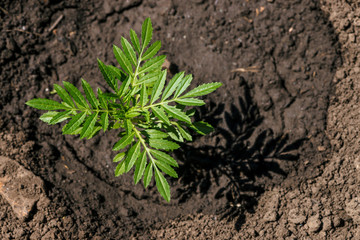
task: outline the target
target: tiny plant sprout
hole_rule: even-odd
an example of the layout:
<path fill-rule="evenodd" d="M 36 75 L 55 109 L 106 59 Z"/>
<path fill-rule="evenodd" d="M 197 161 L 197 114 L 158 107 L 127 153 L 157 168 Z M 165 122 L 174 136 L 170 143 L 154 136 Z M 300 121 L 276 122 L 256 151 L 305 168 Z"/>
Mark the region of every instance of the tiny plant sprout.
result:
<path fill-rule="evenodd" d="M 205 105 L 204 101 L 198 97 L 209 94 L 222 85 L 220 82 L 206 83 L 188 91 L 192 78 L 191 74 L 187 75 L 183 72 L 176 73 L 167 83 L 167 71 L 161 69 L 165 59 L 164 55 L 156 56 L 161 46 L 161 41 L 155 41 L 150 45 L 153 32 L 151 20 L 147 18 L 142 25 L 141 39 L 140 40 L 134 30 L 130 30 L 130 41 L 123 37 L 121 39 L 121 48 L 113 45 L 113 51 L 120 68 L 111 65 L 107 65 L 98 59 L 98 66 L 106 82 L 113 92 L 104 92 L 98 88 L 95 93 L 90 85 L 83 78 L 81 82 L 84 94 L 71 83 L 64 81 L 62 86 L 54 83 L 54 92 L 61 98 L 61 102 L 49 99 L 36 98 L 28 101 L 27 106 L 48 111 L 39 118 L 50 125 L 68 121 L 62 129 L 63 134 L 80 135 L 80 138 L 92 138 L 100 131 L 106 131 L 118 128 L 120 140 L 114 144 L 113 150 L 119 152 L 112 161 L 118 163 L 115 172 L 116 177 L 128 172 L 135 166 L 134 177 L 135 185 L 142 179 L 145 188 L 149 185 L 154 175 L 157 188 L 161 195 L 166 201 L 170 201 L 170 188 L 164 174 L 177 178 L 178 176 L 174 169 L 179 164 L 167 152 L 180 148 L 176 142 L 192 141 L 191 130 L 203 135 L 212 131 L 212 126 L 204 122 L 193 122 L 192 117 L 195 111 L 190 107 Z"/>

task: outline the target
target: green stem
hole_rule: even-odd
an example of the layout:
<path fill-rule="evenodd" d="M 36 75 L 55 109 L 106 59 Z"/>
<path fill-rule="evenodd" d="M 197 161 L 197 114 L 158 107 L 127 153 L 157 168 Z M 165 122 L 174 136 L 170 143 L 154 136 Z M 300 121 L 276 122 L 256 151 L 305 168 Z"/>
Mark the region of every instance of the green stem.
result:
<path fill-rule="evenodd" d="M 169 103 L 174 102 L 179 99 L 177 98 L 175 99 L 168 100 L 153 104 L 147 105 L 149 106 L 144 106 L 143 109 L 147 109 L 153 107 L 154 107 L 165 104 Z"/>
<path fill-rule="evenodd" d="M 156 165 L 152 156 L 150 152 L 148 147 L 146 145 L 145 141 L 142 137 L 141 134 L 138 129 L 134 126 L 133 125 L 133 129 L 137 138 L 138 138 L 140 142 L 143 146 L 153 165 L 153 167 L 157 168 L 156 167 Z"/>
<path fill-rule="evenodd" d="M 135 70 L 132 81 L 131 82 L 131 87 L 134 87 L 136 84 L 137 77 L 138 75 L 138 71 L 140 66 L 141 60 L 142 62 L 141 56 L 142 58 L 143 50 L 145 49 L 142 49 L 139 55 L 137 65 L 135 69 Z"/>
<path fill-rule="evenodd" d="M 71 108 L 66 109 L 72 111 L 76 111 L 85 112 L 83 111 L 90 112 L 98 112 L 96 113 L 104 112 L 108 112 L 109 114 L 111 113 L 115 113 L 118 111 L 114 110 L 110 110 L 112 111 L 105 109 L 107 110 L 103 109 L 104 110 L 97 109 L 88 109 L 72 108 Z"/>

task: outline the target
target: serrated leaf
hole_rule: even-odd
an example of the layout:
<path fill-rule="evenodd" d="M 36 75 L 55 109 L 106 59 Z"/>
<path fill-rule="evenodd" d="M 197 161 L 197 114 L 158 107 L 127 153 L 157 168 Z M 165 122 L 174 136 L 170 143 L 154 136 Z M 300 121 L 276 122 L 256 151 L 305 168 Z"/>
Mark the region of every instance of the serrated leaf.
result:
<path fill-rule="evenodd" d="M 95 124 L 97 120 L 98 113 L 93 113 L 87 118 L 83 126 L 83 128 L 80 134 L 80 138 L 88 137 L 92 132 L 94 128 Z"/>
<path fill-rule="evenodd" d="M 102 113 L 100 118 L 102 123 L 102 128 L 104 132 L 108 129 L 109 123 L 109 117 L 108 112 L 103 112 L 105 113 Z"/>
<path fill-rule="evenodd" d="M 111 129 L 118 129 L 124 126 L 123 125 L 121 122 L 117 121 L 113 123 L 111 127 Z"/>
<path fill-rule="evenodd" d="M 144 82 L 142 85 L 142 86 L 140 94 L 140 101 L 141 107 L 144 107 L 148 101 L 148 97 L 146 89 L 146 86 Z"/>
<path fill-rule="evenodd" d="M 84 79 L 81 79 L 83 88 L 87 99 L 93 108 L 97 109 L 99 105 L 99 102 L 95 96 L 95 95 L 92 88 L 91 87 Z"/>
<path fill-rule="evenodd" d="M 130 119 L 126 119 L 124 123 L 125 131 L 126 129 L 127 134 L 130 134 L 132 131 L 133 125 Z"/>
<path fill-rule="evenodd" d="M 122 68 L 125 72 L 131 75 L 133 75 L 133 71 L 132 66 L 130 62 L 123 52 L 120 48 L 114 45 L 113 46 L 113 52 L 115 56 L 115 57 Z"/>
<path fill-rule="evenodd" d="M 124 105 L 115 103 L 109 103 L 109 107 L 112 108 L 113 112 L 112 114 L 110 115 L 113 117 L 120 118 L 124 118 L 125 114 L 123 110 L 124 110 Z M 120 109 L 120 111 L 116 111 L 117 110 Z M 114 111 L 115 111 L 117 112 L 115 114 Z"/>
<path fill-rule="evenodd" d="M 134 98 L 135 100 L 134 96 L 136 92 L 137 93 L 140 89 L 140 87 L 138 86 L 136 86 L 132 88 L 130 92 L 129 90 L 128 93 L 124 96 L 123 101 L 124 102 L 128 102 L 132 100 L 133 100 L 133 101 L 135 105 Z"/>
<path fill-rule="evenodd" d="M 157 81 L 154 85 L 151 96 L 150 103 L 151 104 L 153 104 L 159 97 L 160 96 L 165 84 L 166 76 L 166 70 L 163 70 Z"/>
<path fill-rule="evenodd" d="M 140 109 L 134 108 L 129 109 L 125 114 L 125 117 L 131 119 L 136 117 L 140 115 L 141 113 L 140 114 Z"/>
<path fill-rule="evenodd" d="M 152 39 L 152 35 L 153 31 L 152 24 L 150 18 L 147 18 L 142 25 L 142 31 L 141 35 L 142 41 L 142 50 L 144 50 L 151 40 Z"/>
<path fill-rule="evenodd" d="M 68 109 L 70 108 L 56 101 L 50 99 L 46 99 L 36 98 L 37 99 L 32 99 L 26 102 L 26 106 L 27 105 L 34 108 L 42 110 L 59 110 Z"/>
<path fill-rule="evenodd" d="M 70 109 L 74 111 L 74 107 L 70 106 L 68 103 L 64 102 L 60 103 L 68 108 L 66 109 Z"/>
<path fill-rule="evenodd" d="M 190 133 L 179 125 L 180 124 L 176 124 L 180 132 L 184 139 L 189 140 L 187 141 L 192 141 L 192 137 Z"/>
<path fill-rule="evenodd" d="M 121 161 L 123 162 L 120 162 L 117 166 L 115 170 L 115 176 L 117 177 L 123 174 L 124 172 L 125 174 L 125 161 Z"/>
<path fill-rule="evenodd" d="M 168 134 L 159 130 L 153 129 L 148 129 L 144 131 L 144 136 L 145 134 L 148 138 L 155 139 L 167 138 L 168 136 Z"/>
<path fill-rule="evenodd" d="M 82 127 L 81 126 L 77 128 L 71 133 L 68 134 L 70 135 L 77 135 L 81 133 Z"/>
<path fill-rule="evenodd" d="M 90 139 L 96 135 L 102 128 L 101 126 L 95 126 L 92 131 L 87 138 Z"/>
<path fill-rule="evenodd" d="M 137 125 L 138 127 L 146 129 L 150 127 L 147 123 L 143 124 L 142 123 L 138 123 Z"/>
<path fill-rule="evenodd" d="M 53 117 L 49 123 L 50 124 L 56 124 L 61 122 L 69 118 L 70 116 L 68 115 L 72 112 L 69 110 L 68 111 L 60 112 L 59 112 Z"/>
<path fill-rule="evenodd" d="M 146 124 L 150 122 L 150 113 L 147 109 L 143 109 L 143 114 L 145 118 L 146 122 L 145 124 Z"/>
<path fill-rule="evenodd" d="M 191 119 L 183 112 L 182 111 L 175 107 L 164 104 L 162 106 L 165 111 L 170 115 L 175 118 L 181 121 L 183 121 L 187 123 L 191 124 Z"/>
<path fill-rule="evenodd" d="M 162 95 L 162 101 L 166 100 L 169 96 L 171 96 L 181 81 L 184 75 L 184 72 L 180 72 L 176 74 L 175 75 L 172 79 L 171 79 L 169 83 L 165 89 Z"/>
<path fill-rule="evenodd" d="M 175 98 L 176 98 L 180 95 L 189 87 L 191 82 L 193 78 L 191 74 L 187 75 L 183 78 L 181 82 L 178 86 L 175 92 L 174 97 Z"/>
<path fill-rule="evenodd" d="M 144 187 L 147 188 L 151 181 L 153 174 L 153 166 L 150 162 L 150 164 L 148 164 L 145 170 L 143 180 Z"/>
<path fill-rule="evenodd" d="M 214 91 L 221 86 L 222 86 L 222 83 L 216 82 L 212 82 L 214 83 L 209 83 L 201 85 L 193 89 L 187 93 L 183 96 L 181 97 L 183 98 L 196 97 L 206 95 Z"/>
<path fill-rule="evenodd" d="M 162 139 L 149 139 L 149 145 L 154 148 L 156 149 L 169 150 L 174 150 L 179 148 L 180 146 L 177 144 L 171 141 L 166 140 Z"/>
<path fill-rule="evenodd" d="M 117 95 L 113 93 L 102 93 L 101 96 L 106 99 L 111 100 L 115 100 L 119 98 L 118 95 Z"/>
<path fill-rule="evenodd" d="M 60 86 L 56 84 L 54 84 L 54 89 L 55 89 L 57 93 L 63 101 L 70 105 L 70 106 L 75 107 L 75 105 L 69 94 L 67 93 L 65 89 L 64 89 Z"/>
<path fill-rule="evenodd" d="M 127 75 L 120 69 L 114 66 L 110 65 L 106 65 L 107 68 L 110 73 L 116 78 L 120 81 L 122 82 L 126 79 Z M 115 82 L 116 84 L 117 86 L 117 82 Z"/>
<path fill-rule="evenodd" d="M 143 75 L 145 76 L 140 77 L 138 81 L 137 80 L 137 85 L 144 83 L 147 84 L 147 85 L 152 83 L 159 79 L 159 75 L 161 75 L 161 72 L 159 71 L 157 72 L 153 72 Z"/>
<path fill-rule="evenodd" d="M 164 61 L 166 57 L 167 56 L 162 55 L 151 59 L 143 64 L 143 65 L 139 70 L 139 74 L 141 74 L 157 70 L 160 70 L 162 65 L 163 65 Z"/>
<path fill-rule="evenodd" d="M 44 122 L 49 124 L 53 117 L 57 114 L 58 114 L 58 112 L 50 111 L 48 112 L 47 112 L 41 115 L 39 119 Z"/>
<path fill-rule="evenodd" d="M 153 43 L 147 50 L 143 55 L 141 59 L 142 60 L 146 60 L 151 58 L 152 57 L 156 55 L 156 53 L 160 50 L 161 46 L 161 41 L 157 41 Z"/>
<path fill-rule="evenodd" d="M 128 92 L 131 81 L 130 77 L 128 77 L 121 85 L 119 91 L 119 96 L 122 97 Z"/>
<path fill-rule="evenodd" d="M 176 167 L 178 167 L 178 164 L 174 158 L 173 158 L 169 155 L 161 151 L 155 150 L 156 149 L 151 149 L 150 151 L 153 156 L 159 161 L 162 161 L 167 164 Z"/>
<path fill-rule="evenodd" d="M 130 35 L 131 41 L 135 49 L 138 53 L 139 55 L 141 52 L 140 45 L 138 37 L 135 31 L 131 29 L 130 31 Z"/>
<path fill-rule="evenodd" d="M 108 109 L 108 106 L 106 101 L 104 97 L 103 96 L 103 91 L 102 93 L 101 89 L 98 88 L 97 90 L 98 94 L 99 102 L 100 106 L 104 109 Z"/>
<path fill-rule="evenodd" d="M 124 158 L 126 154 L 125 152 L 120 152 L 122 153 L 118 153 L 113 159 L 113 162 L 118 162 L 124 159 Z"/>
<path fill-rule="evenodd" d="M 174 101 L 176 102 L 183 105 L 188 106 L 201 106 L 205 104 L 205 102 L 203 100 L 194 98 L 186 98 L 182 99 L 178 99 Z"/>
<path fill-rule="evenodd" d="M 166 126 L 166 130 L 169 136 L 174 140 L 178 142 L 184 142 L 184 141 L 181 134 L 178 129 L 173 126 Z"/>
<path fill-rule="evenodd" d="M 130 61 L 133 66 L 136 66 L 137 64 L 137 60 L 135 52 L 130 43 L 123 37 L 121 37 L 121 44 L 123 49 L 126 56 Z"/>
<path fill-rule="evenodd" d="M 88 109 L 89 109 L 89 107 L 84 97 L 78 89 L 72 84 L 68 82 L 64 81 L 63 82 L 63 83 L 66 89 L 70 94 L 74 100 L 78 107 L 82 107 Z"/>
<path fill-rule="evenodd" d="M 209 123 L 201 121 L 199 122 L 194 122 L 190 127 L 192 128 L 198 133 L 202 135 L 206 135 L 213 131 L 213 128 Z"/>
<path fill-rule="evenodd" d="M 170 187 L 164 176 L 162 174 L 156 167 L 155 170 L 155 180 L 157 188 L 162 197 L 167 201 L 170 202 Z"/>
<path fill-rule="evenodd" d="M 156 166 L 162 171 L 172 177 L 177 178 L 178 178 L 178 176 L 176 172 L 172 167 L 165 163 L 160 161 L 155 161 Z"/>
<path fill-rule="evenodd" d="M 169 125 L 171 125 L 170 121 L 169 120 L 164 111 L 161 108 L 155 107 L 150 108 L 152 109 L 152 111 L 157 118 L 165 123 Z"/>
<path fill-rule="evenodd" d="M 64 126 L 62 130 L 63 132 L 63 134 L 72 134 L 84 121 L 86 117 L 86 112 L 82 112 L 76 115 Z"/>
<path fill-rule="evenodd" d="M 98 63 L 98 66 L 104 78 L 107 83 L 112 89 L 116 91 L 116 82 L 115 78 L 112 73 L 108 70 L 107 66 L 99 59 L 97 59 Z"/>
<path fill-rule="evenodd" d="M 147 161 L 146 152 L 147 151 L 143 151 L 140 155 L 136 162 L 136 166 L 134 176 L 134 181 L 136 185 L 140 180 L 142 177 L 144 173 Z"/>
<path fill-rule="evenodd" d="M 114 146 L 112 150 L 115 151 L 117 151 L 124 148 L 128 145 L 131 144 L 134 138 L 135 133 L 134 132 L 128 135 L 126 135 L 119 140 Z"/>
<path fill-rule="evenodd" d="M 114 82 L 116 89 L 119 89 L 119 85 L 118 80 L 121 82 L 125 81 L 127 77 L 127 75 L 120 69 L 111 65 L 106 65 L 106 67 L 108 71 L 114 78 Z M 117 92 L 119 91 L 114 91 Z"/>
<path fill-rule="evenodd" d="M 125 171 L 127 172 L 131 170 L 131 169 L 134 165 L 136 161 L 139 156 L 140 152 L 140 141 L 138 141 L 130 148 L 127 154 L 125 161 Z"/>

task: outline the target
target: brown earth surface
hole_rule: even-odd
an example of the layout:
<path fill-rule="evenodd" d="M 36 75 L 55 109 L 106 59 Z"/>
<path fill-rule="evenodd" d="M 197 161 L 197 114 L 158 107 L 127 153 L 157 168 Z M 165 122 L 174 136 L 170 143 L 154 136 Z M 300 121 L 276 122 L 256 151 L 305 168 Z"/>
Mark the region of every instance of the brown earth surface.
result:
<path fill-rule="evenodd" d="M 26 1 L 5 0 L 0 3 L 0 189 L 0 239 L 360 239 L 360 102 L 360 60 L 359 56 L 360 4 L 357 0 L 265 0 L 249 1 L 201 0 L 181 1 L 177 0 L 91 1 L 32 0 Z M 49 126 L 38 119 L 42 112 L 26 107 L 25 102 L 35 97 L 54 98 L 51 94 L 53 84 L 68 81 L 79 87 L 82 76 L 94 87 L 107 90 L 96 62 L 96 57 L 108 64 L 117 64 L 111 50 L 113 44 L 119 45 L 121 35 L 127 37 L 130 27 L 140 32 L 141 24 L 146 17 L 151 17 L 154 27 L 154 38 L 162 41 L 163 51 L 170 64 L 167 71 L 171 75 L 183 70 L 194 75 L 194 84 L 221 81 L 224 86 L 205 98 L 207 105 L 199 109 L 196 118 L 210 122 L 217 129 L 208 136 L 195 138 L 193 142 L 185 144 L 172 155 L 179 161 L 179 179 L 169 179 L 173 198 L 169 204 L 161 198 L 153 183 L 147 190 L 140 184 L 134 186 L 131 173 L 115 179 L 112 147 L 118 138 L 108 132 L 86 141 L 74 136 L 62 136 L 60 126 Z M 18 211 L 18 204 L 28 200 L 25 211 Z"/>

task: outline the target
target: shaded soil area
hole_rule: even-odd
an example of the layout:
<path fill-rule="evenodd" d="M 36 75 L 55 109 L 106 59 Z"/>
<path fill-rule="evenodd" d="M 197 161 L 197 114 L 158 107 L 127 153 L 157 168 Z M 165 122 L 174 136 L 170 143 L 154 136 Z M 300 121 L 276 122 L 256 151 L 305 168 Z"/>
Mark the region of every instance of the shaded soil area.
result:
<path fill-rule="evenodd" d="M 46 200 L 38 201 L 25 219 L 18 218 L 7 200 L 0 196 L 0 235 L 2 239 L 230 239 L 292 239 L 306 237 L 318 238 L 344 236 L 344 231 L 354 237 L 359 218 L 357 179 L 347 178 L 347 174 L 358 170 L 358 148 L 348 149 L 351 144 L 359 145 L 359 123 L 348 130 L 348 122 L 359 120 L 359 111 L 351 108 L 359 105 L 359 73 L 357 55 L 356 44 L 360 15 L 357 4 L 330 0 L 319 2 L 309 0 L 207 1 L 138 1 L 72 1 L 31 0 L 27 1 L 4 1 L 0 3 L 1 30 L 0 41 L 0 155 L 9 157 L 42 179 Z M 107 64 L 117 64 L 112 52 L 112 44 L 120 45 L 120 36 L 127 36 L 130 28 L 140 31 L 141 24 L 146 17 L 151 17 L 154 27 L 154 39 L 162 40 L 163 52 L 168 56 L 170 76 L 183 70 L 194 75 L 194 84 L 220 81 L 225 85 L 205 99 L 207 105 L 198 109 L 197 119 L 210 122 L 216 130 L 207 137 L 196 136 L 192 143 L 187 143 L 172 155 L 179 161 L 179 179 L 169 179 L 172 192 L 172 200 L 168 204 L 160 197 L 153 183 L 145 191 L 140 184 L 134 186 L 131 173 L 115 179 L 112 146 L 117 140 L 117 132 L 102 134 L 88 141 L 61 134 L 61 126 L 50 126 L 38 120 L 41 113 L 26 106 L 25 102 L 33 97 L 54 98 L 51 94 L 53 84 L 68 81 L 79 87 L 82 76 L 94 87 L 107 90 L 96 62 L 97 57 Z M 355 163 L 340 171 L 342 164 L 346 163 L 345 156 Z M 340 198 L 331 198 L 335 194 L 341 194 Z M 346 122 L 342 121 L 343 116 L 349 116 Z"/>

